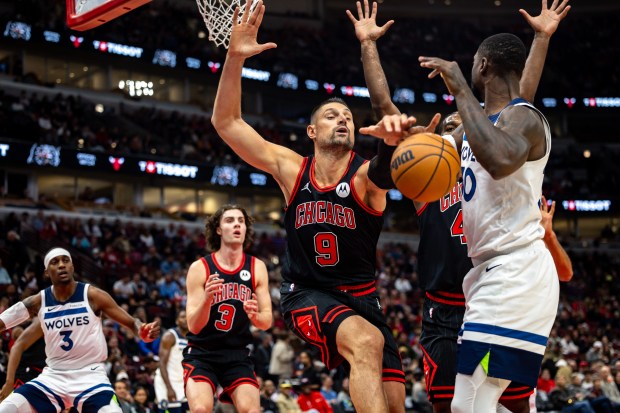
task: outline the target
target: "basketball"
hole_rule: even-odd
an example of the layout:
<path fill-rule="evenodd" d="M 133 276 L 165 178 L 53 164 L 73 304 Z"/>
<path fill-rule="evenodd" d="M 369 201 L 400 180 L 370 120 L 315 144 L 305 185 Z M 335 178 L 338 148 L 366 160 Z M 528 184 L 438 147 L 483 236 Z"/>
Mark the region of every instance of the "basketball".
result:
<path fill-rule="evenodd" d="M 398 145 L 392 157 L 391 164 L 391 175 L 396 187 L 404 196 L 419 202 L 434 202 L 450 191 L 456 183 L 460 170 L 460 158 L 454 146 L 437 134 L 431 133 L 420 133 L 407 138 Z"/>

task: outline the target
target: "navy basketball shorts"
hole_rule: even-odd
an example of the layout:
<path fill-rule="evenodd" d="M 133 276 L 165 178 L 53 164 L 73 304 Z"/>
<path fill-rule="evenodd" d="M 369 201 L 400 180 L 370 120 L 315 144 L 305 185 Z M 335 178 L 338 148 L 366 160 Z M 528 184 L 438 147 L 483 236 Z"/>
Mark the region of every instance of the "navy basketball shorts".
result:
<path fill-rule="evenodd" d="M 420 343 L 423 353 L 424 373 L 428 397 L 431 404 L 444 401 L 449 402 L 453 399 L 456 374 L 457 358 L 457 340 L 459 331 L 462 325 L 465 308 L 463 300 L 447 296 L 442 293 L 427 293 L 424 301 L 422 329 Z M 500 402 L 510 400 L 525 398 L 529 397 L 533 392 L 533 388 L 512 381 L 500 398 Z"/>
<path fill-rule="evenodd" d="M 207 350 L 197 346 L 189 345 L 183 351 L 184 357 L 182 363 L 184 372 L 183 374 L 185 387 L 189 378 L 197 382 L 205 382 L 210 385 L 214 395 L 219 384 L 223 390 L 219 397 L 220 401 L 226 403 L 232 403 L 231 395 L 236 388 L 243 384 L 250 384 L 258 389 L 259 388 L 254 370 L 254 364 L 250 358 L 247 349 L 237 349 Z"/>
<path fill-rule="evenodd" d="M 288 328 L 303 340 L 316 348 L 328 369 L 333 369 L 345 361 L 337 350 L 336 335 L 339 325 L 346 319 L 352 316 L 359 315 L 379 329 L 384 337 L 383 370 L 383 381 L 405 382 L 402 364 L 395 340 L 385 318 L 375 288 L 370 288 L 368 293 L 359 294 L 335 290 L 320 290 L 301 287 L 284 282 L 281 289 L 281 310 Z"/>

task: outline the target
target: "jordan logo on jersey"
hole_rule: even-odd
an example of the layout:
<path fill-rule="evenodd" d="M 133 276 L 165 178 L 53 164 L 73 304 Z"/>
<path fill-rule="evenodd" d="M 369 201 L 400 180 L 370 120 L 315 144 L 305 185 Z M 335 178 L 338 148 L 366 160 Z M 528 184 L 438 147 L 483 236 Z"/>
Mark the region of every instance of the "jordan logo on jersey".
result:
<path fill-rule="evenodd" d="M 309 186 L 309 182 L 307 182 L 303 188 L 302 188 L 300 192 L 305 191 L 303 190 L 307 190 L 310 194 L 311 192 L 311 190 Z"/>

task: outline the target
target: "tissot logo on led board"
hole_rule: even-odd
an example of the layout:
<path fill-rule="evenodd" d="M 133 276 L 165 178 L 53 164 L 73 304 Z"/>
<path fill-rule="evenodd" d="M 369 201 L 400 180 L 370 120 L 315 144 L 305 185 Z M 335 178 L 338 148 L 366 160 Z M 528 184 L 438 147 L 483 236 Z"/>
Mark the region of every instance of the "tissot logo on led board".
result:
<path fill-rule="evenodd" d="M 195 179 L 198 171 L 198 167 L 194 166 L 176 164 L 152 161 L 139 161 L 138 164 L 141 171 L 146 173 L 166 176 L 188 178 Z"/>

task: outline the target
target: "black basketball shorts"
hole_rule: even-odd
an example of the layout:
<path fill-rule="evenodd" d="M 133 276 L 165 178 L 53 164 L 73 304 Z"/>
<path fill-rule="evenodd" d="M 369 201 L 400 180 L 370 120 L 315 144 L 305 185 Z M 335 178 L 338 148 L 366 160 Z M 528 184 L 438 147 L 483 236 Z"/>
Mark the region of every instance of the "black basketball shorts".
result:
<path fill-rule="evenodd" d="M 383 381 L 390 381 L 405 382 L 402 364 L 395 340 L 385 318 L 375 289 L 367 293 L 357 293 L 348 291 L 330 290 L 321 290 L 302 287 L 284 282 L 281 289 L 281 310 L 288 328 L 303 340 L 316 348 L 328 369 L 332 369 L 343 363 L 344 359 L 337 350 L 336 337 L 337 329 L 342 322 L 349 317 L 359 315 L 379 329 L 383 335 L 385 343 L 383 357 Z"/>
<path fill-rule="evenodd" d="M 215 396 L 218 384 L 224 389 L 219 397 L 220 401 L 226 403 L 232 403 L 231 394 L 237 387 L 243 384 L 249 384 L 257 388 L 259 388 L 254 370 L 254 364 L 249 356 L 249 350 L 243 349 L 207 350 L 197 346 L 188 345 L 184 350 L 184 357 L 182 362 L 184 373 L 184 384 L 187 385 L 187 381 L 190 377 L 196 382 L 207 382 L 210 386 Z"/>

